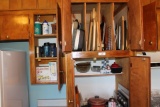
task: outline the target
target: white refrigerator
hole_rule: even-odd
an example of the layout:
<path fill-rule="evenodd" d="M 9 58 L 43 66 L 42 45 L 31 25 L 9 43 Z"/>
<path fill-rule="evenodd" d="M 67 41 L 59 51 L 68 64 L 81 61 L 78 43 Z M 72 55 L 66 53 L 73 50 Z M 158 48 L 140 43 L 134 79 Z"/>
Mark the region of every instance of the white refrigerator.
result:
<path fill-rule="evenodd" d="M 24 51 L 4 51 L 0 50 L 0 107 L 29 107 L 28 92 L 28 83 L 27 79 L 26 64 L 26 56 Z"/>

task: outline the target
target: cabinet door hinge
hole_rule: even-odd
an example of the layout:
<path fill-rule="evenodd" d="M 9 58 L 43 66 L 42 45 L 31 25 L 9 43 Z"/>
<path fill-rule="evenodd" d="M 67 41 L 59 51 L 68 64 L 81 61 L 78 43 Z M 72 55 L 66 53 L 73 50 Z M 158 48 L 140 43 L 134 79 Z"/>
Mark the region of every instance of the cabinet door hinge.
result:
<path fill-rule="evenodd" d="M 132 63 L 130 63 L 130 67 L 132 67 Z"/>

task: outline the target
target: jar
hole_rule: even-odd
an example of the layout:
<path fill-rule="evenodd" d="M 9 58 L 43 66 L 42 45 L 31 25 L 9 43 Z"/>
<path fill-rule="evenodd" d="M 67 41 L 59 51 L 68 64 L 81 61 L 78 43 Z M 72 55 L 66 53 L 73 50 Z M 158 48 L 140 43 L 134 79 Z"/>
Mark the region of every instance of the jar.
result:
<path fill-rule="evenodd" d="M 50 44 L 51 43 L 48 42 L 44 43 L 43 51 L 44 49 L 43 53 L 44 51 L 44 57 L 49 57 L 50 55 L 49 56 L 50 50 Z"/>
<path fill-rule="evenodd" d="M 45 20 L 42 25 L 43 31 L 43 35 L 48 34 L 49 34 L 49 25 L 47 21 Z"/>

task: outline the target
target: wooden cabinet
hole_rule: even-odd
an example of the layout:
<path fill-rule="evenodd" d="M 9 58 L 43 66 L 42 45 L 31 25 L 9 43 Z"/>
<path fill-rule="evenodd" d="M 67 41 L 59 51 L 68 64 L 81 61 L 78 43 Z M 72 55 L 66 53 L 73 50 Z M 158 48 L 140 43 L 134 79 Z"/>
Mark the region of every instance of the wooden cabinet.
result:
<path fill-rule="evenodd" d="M 3 15 L 0 16 L 1 18 L 1 40 L 28 40 L 30 35 L 29 26 L 29 15 L 25 14 L 12 14 L 8 15 L 4 14 L 6 15 L 1 16 Z"/>
<path fill-rule="evenodd" d="M 30 40 L 30 51 L 33 53 L 30 55 L 31 65 L 31 83 L 34 84 L 47 84 L 58 83 L 57 79 L 52 80 L 50 76 L 51 74 L 48 76 L 50 77 L 49 79 L 45 79 L 45 74 L 39 74 L 43 76 L 42 77 L 41 79 L 40 76 L 38 80 L 38 72 L 35 70 L 42 65 L 49 67 L 49 62 L 53 62 L 55 63 L 53 67 L 57 69 L 53 69 L 55 70 L 53 71 L 57 73 L 53 74 L 57 76 L 53 78 L 57 78 L 58 76 L 58 64 L 59 64 L 58 60 L 57 51 L 52 51 L 57 53 L 55 54 L 57 55 L 53 55 L 53 56 L 49 53 L 48 53 L 50 50 L 49 45 L 55 43 L 57 48 L 57 37 L 58 37 L 57 33 L 52 33 L 52 28 L 51 24 L 53 24 L 53 18 L 57 19 L 56 18 L 56 13 L 55 11 L 52 13 L 47 12 L 45 13 L 39 13 L 33 14 L 33 19 L 32 26 L 33 34 L 34 34 Z M 43 34 L 43 32 L 42 25 L 45 20 L 47 21 L 49 29 L 48 27 L 48 31 L 49 30 L 48 34 Z M 37 34 L 36 31 L 36 26 L 34 26 L 34 25 L 37 20 L 38 19 L 40 24 L 38 25 L 40 26 L 39 29 L 40 33 Z M 47 53 L 45 56 L 44 49 L 44 45 L 46 42 L 48 46 L 47 49 Z M 51 72 L 52 71 L 48 72 L 51 73 Z"/>
<path fill-rule="evenodd" d="M 22 0 L 22 9 L 36 9 L 37 7 L 37 0 Z"/>
<path fill-rule="evenodd" d="M 130 107 L 136 107 L 134 106 L 145 107 L 150 107 L 151 103 L 150 104 L 151 100 L 150 102 L 151 94 L 150 96 L 151 92 L 151 88 L 150 81 L 151 83 L 150 75 L 151 77 L 150 72 L 150 59 L 146 57 L 131 57 L 130 60 L 131 65 L 130 70 Z M 136 63 L 139 62 L 138 64 Z"/>
<path fill-rule="evenodd" d="M 157 19 L 156 6 L 156 2 L 153 2 L 147 5 L 143 6 L 143 27 L 144 31 L 143 29 L 144 34 L 143 32 L 144 36 L 144 50 L 149 51 L 154 51 L 158 50 L 158 43 L 157 39 L 158 41 L 158 36 L 157 32 L 158 30 L 157 23 Z"/>
<path fill-rule="evenodd" d="M 57 3 L 58 3 L 57 8 L 58 18 L 59 16 L 58 21 L 58 26 L 59 38 L 59 42 L 61 51 L 65 53 L 67 52 L 71 52 L 72 50 L 72 44 L 71 40 L 72 42 L 71 28 L 70 23 L 71 25 L 71 1 L 69 0 L 58 0 Z"/>
<path fill-rule="evenodd" d="M 85 44 L 89 34 L 89 23 L 86 21 L 90 20 L 91 13 L 93 9 L 94 8 L 95 8 L 98 18 L 97 16 L 98 23 L 101 23 L 101 15 L 104 14 L 107 21 L 110 26 L 111 30 L 110 30 L 112 37 L 111 35 L 111 40 L 114 44 L 115 37 L 114 39 L 114 26 L 113 20 L 115 16 L 115 14 L 120 13 L 127 5 L 127 12 L 129 17 L 127 17 L 128 25 L 128 48 L 126 49 L 116 50 L 116 45 L 112 44 L 112 49 L 110 50 L 100 50 L 94 51 L 86 50 L 75 52 L 72 51 L 70 54 L 66 54 L 65 60 L 66 62 L 66 87 L 67 101 L 68 107 L 76 107 L 75 92 L 75 87 L 74 78 L 75 74 L 74 69 L 75 60 L 79 59 L 82 60 L 87 59 L 110 58 L 114 58 L 117 63 L 123 67 L 123 74 L 121 75 L 116 75 L 116 84 L 120 83 L 128 89 L 129 89 L 130 93 L 130 106 L 133 107 L 137 106 L 142 105 L 142 107 L 149 107 L 150 105 L 150 64 L 150 59 L 146 57 L 135 57 L 133 51 L 139 50 L 137 51 L 140 51 L 145 50 L 146 46 L 145 45 L 145 41 L 144 40 L 148 37 L 145 37 L 144 32 L 144 26 L 143 17 L 144 17 L 143 13 L 144 9 L 153 4 L 147 6 L 143 9 L 141 0 L 135 1 L 136 0 L 123 1 L 125 0 L 119 1 L 113 0 L 109 2 L 107 1 L 102 0 L 98 1 L 92 0 L 87 1 L 85 0 L 81 0 L 81 2 L 76 0 L 72 0 L 72 5 L 71 3 L 72 11 L 72 16 L 76 17 L 82 25 L 85 31 Z M 139 86 L 137 90 L 135 86 L 139 85 L 138 86 Z M 143 91 L 142 93 L 141 88 L 144 88 Z M 135 81 L 138 79 L 140 81 Z M 140 96 L 139 92 L 141 92 Z M 153 35 L 156 36 L 156 34 Z M 138 63 L 141 62 L 140 64 Z M 145 101 L 144 99 L 145 96 Z"/>
<path fill-rule="evenodd" d="M 22 8 L 22 0 L 9 0 L 9 10 L 21 10 Z"/>
<path fill-rule="evenodd" d="M 0 10 L 8 10 L 9 8 L 9 0 L 1 0 L 0 3 L 1 1 L 0 6 Z"/>
<path fill-rule="evenodd" d="M 1 0 L 0 3 L 1 1 L 0 6 L 0 10 L 24 10 L 37 9 L 35 10 L 40 9 L 56 9 L 56 0 Z"/>
<path fill-rule="evenodd" d="M 39 9 L 56 9 L 56 4 L 57 6 L 56 0 L 38 0 L 37 7 Z"/>

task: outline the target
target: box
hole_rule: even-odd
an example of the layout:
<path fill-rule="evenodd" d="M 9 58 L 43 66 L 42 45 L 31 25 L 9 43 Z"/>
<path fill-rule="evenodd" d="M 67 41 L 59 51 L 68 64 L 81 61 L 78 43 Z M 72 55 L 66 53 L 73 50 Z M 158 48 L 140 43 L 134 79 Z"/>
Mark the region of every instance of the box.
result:
<path fill-rule="evenodd" d="M 57 67 L 56 62 L 49 62 L 49 65 L 48 63 L 49 66 L 42 66 L 36 67 L 36 78 L 37 82 L 56 82 L 57 80 Z"/>

